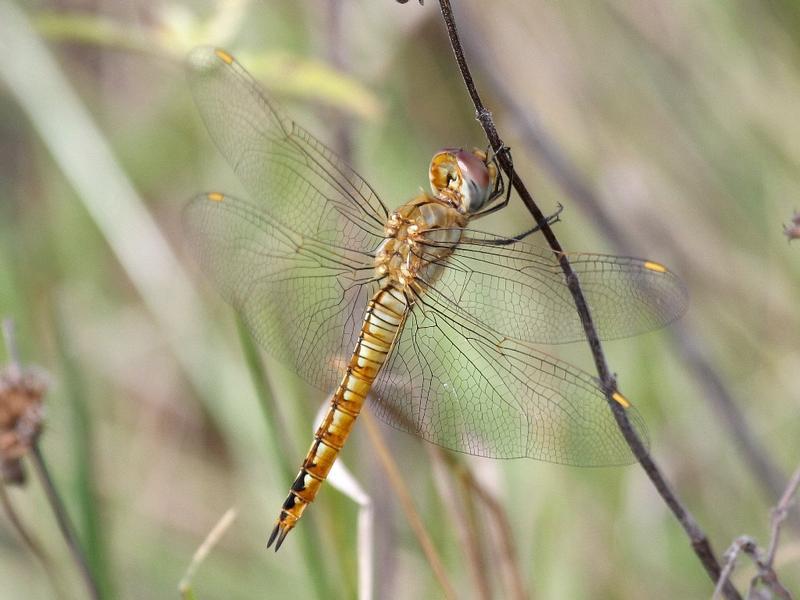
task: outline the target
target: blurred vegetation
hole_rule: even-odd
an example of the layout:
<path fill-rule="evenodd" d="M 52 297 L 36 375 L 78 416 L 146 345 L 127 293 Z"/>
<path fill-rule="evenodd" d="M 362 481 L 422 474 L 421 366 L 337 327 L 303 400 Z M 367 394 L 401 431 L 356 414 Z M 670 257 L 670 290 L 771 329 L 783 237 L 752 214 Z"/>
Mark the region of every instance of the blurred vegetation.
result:
<path fill-rule="evenodd" d="M 73 171 L 94 133 L 65 122 L 45 133 L 29 119 L 29 107 L 44 102 L 54 115 L 68 114 L 61 96 L 24 97 L 0 82 L 0 314 L 17 320 L 22 358 L 45 366 L 54 376 L 42 448 L 108 598 L 177 598 L 177 586 L 195 550 L 228 507 L 236 505 L 238 517 L 194 575 L 196 598 L 352 598 L 357 590 L 356 506 L 329 485 L 278 555 L 263 550 L 273 519 L 312 436 L 312 418 L 325 397 L 239 340 L 234 316 L 185 257 L 178 216 L 188 197 L 207 189 L 241 190 L 196 117 L 180 60 L 197 43 L 225 44 L 318 138 L 332 140 L 330 113 L 348 118 L 354 137 L 355 165 L 390 206 L 398 205 L 427 183 L 427 162 L 440 146 L 484 146 L 446 41 L 436 4 L 343 0 L 340 43 L 348 72 L 330 65 L 329 9 L 309 0 L 90 3 L 78 0 L 40 0 L 17 4 L 94 121 L 119 171 L 93 167 L 94 187 L 77 189 Z M 614 252 L 614 245 L 557 185 L 487 82 L 489 71 L 549 134 L 586 179 L 638 254 L 665 262 L 686 281 L 693 303 L 683 323 L 702 343 L 701 350 L 722 377 L 758 440 L 786 476 L 800 461 L 800 244 L 788 245 L 781 229 L 800 205 L 800 10 L 793 0 L 706 2 L 500 0 L 464 0 L 456 5 L 477 78 L 520 173 L 547 213 L 560 202 L 567 207 L 556 231 L 566 248 Z M 581 470 L 528 461 L 491 461 L 462 457 L 507 512 L 524 584 L 531 596 L 543 598 L 709 598 L 712 588 L 681 530 L 638 467 Z M 747 533 L 766 546 L 773 495 L 765 490 L 663 331 L 605 346 L 622 389 L 644 414 L 650 428 L 653 454 L 720 554 L 735 537 Z M 375 503 L 375 595 L 382 598 L 439 597 L 440 589 L 363 431 L 356 432 L 342 456 Z M 436 473 L 426 444 L 386 429 L 385 434 L 459 597 L 476 597 L 473 572 Z M 53 598 L 51 583 L 4 519 L 0 519 L 0 598 Z M 82 597 L 82 588 L 39 489 L 34 483 L 8 493 L 59 571 L 63 597 Z M 775 563 L 787 587 L 800 593 L 800 534 L 787 527 Z M 128 216 L 151 214 L 179 262 L 150 244 L 150 232 Z M 511 234 L 529 218 L 517 201 L 490 224 Z M 578 344 L 548 350 L 592 370 L 587 350 Z M 23 64 L 30 48 L 1 45 L 5 61 Z M 54 158 L 53 143 L 74 147 L 73 163 Z M 743 563 L 732 579 L 744 590 L 754 569 Z M 499 577 L 491 577 L 494 594 L 502 598 Z M 114 192 L 130 182 L 131 198 Z"/>

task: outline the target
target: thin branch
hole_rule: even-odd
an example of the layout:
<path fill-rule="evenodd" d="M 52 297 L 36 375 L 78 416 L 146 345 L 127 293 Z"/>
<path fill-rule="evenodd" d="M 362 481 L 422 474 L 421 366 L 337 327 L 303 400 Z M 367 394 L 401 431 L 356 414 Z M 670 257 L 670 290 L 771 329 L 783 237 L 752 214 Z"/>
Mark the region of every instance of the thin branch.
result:
<path fill-rule="evenodd" d="M 495 126 L 491 114 L 481 100 L 465 58 L 449 0 L 439 0 L 441 11 L 447 28 L 449 39 L 465 85 L 476 110 L 477 117 L 493 150 L 497 153 L 498 162 L 525 205 L 539 226 L 549 246 L 557 257 L 582 322 L 600 380 L 600 384 L 619 427 L 633 453 L 664 500 L 680 523 L 690 539 L 693 549 L 714 583 L 719 579 L 721 570 L 708 539 L 693 517 L 680 502 L 661 473 L 633 428 L 624 408 L 611 398 L 617 391 L 615 380 L 609 369 L 587 304 L 576 275 L 547 221 L 518 175 L 513 169 L 508 153 L 504 151 L 504 146 Z M 726 582 L 724 586 L 725 595 L 730 599 L 740 599 L 740 595 L 730 583 Z"/>
<path fill-rule="evenodd" d="M 753 558 L 758 570 L 756 576 L 752 578 L 750 587 L 751 591 L 755 589 L 762 582 L 775 596 L 784 600 L 791 600 L 791 595 L 781 583 L 774 569 L 774 561 L 777 550 L 782 523 L 786 520 L 792 502 L 800 484 L 800 467 L 798 467 L 790 479 L 778 503 L 772 512 L 771 527 L 771 535 L 768 549 L 765 554 L 756 553 Z"/>
<path fill-rule="evenodd" d="M 779 580 L 774 570 L 765 568 L 758 560 L 756 563 L 759 568 L 758 574 L 752 578 L 748 591 L 747 598 L 751 599 L 759 598 L 756 594 L 756 590 L 762 582 L 769 590 L 769 598 L 775 598 L 779 600 L 793 600 L 793 596 L 782 584 Z"/>
<path fill-rule="evenodd" d="M 60 530 L 77 565 L 89 593 L 89 597 L 94 600 L 98 600 L 101 596 L 97 585 L 89 568 L 88 563 L 75 533 L 74 527 L 55 487 L 39 447 L 38 443 L 33 443 L 31 450 L 30 457 L 52 510 L 56 518 Z"/>
<path fill-rule="evenodd" d="M 769 598 L 778 598 L 782 600 L 792 600 L 792 595 L 781 583 L 769 559 L 769 553 L 764 553 L 750 536 L 739 536 L 725 553 L 725 563 L 711 599 L 716 600 L 725 584 L 729 581 L 735 567 L 738 557 L 742 553 L 750 557 L 757 568 L 757 572 L 750 582 L 747 598 L 754 598 L 758 597 L 756 590 L 762 584 L 769 589 Z M 789 502 L 794 492 L 789 493 L 793 486 L 791 481 L 785 497 Z M 773 537 L 770 545 L 777 539 Z M 800 484 L 800 476 L 797 480 Z"/>
<path fill-rule="evenodd" d="M 770 600 L 774 599 L 781 600 L 793 600 L 793 596 L 778 580 L 773 571 L 771 573 L 772 577 L 771 579 L 762 573 L 752 579 L 748 591 L 747 596 L 748 600 L 752 599 L 755 600 L 765 597 L 763 594 L 759 594 L 756 592 L 759 583 L 764 583 L 770 590 L 770 596 L 765 596 Z"/>
<path fill-rule="evenodd" d="M 765 562 L 768 567 L 772 568 L 778 544 L 780 531 L 782 524 L 788 516 L 790 506 L 800 485 L 800 465 L 795 471 L 789 481 L 785 490 L 773 511 L 771 531 L 771 536 Z"/>
<path fill-rule="evenodd" d="M 773 565 L 777 549 L 781 525 L 786 518 L 791 504 L 800 484 L 800 467 L 798 467 L 788 483 L 778 503 L 773 510 L 771 528 L 772 532 L 768 549 L 766 553 L 762 552 L 753 539 L 748 536 L 742 536 L 735 540 L 725 554 L 726 561 L 713 595 L 712 600 L 717 597 L 724 583 L 728 581 L 732 573 L 739 554 L 744 553 L 748 555 L 757 567 L 757 573 L 751 580 L 748 598 L 754 598 L 756 589 L 761 583 L 770 590 L 770 597 L 776 597 L 782 600 L 791 600 L 792 596 L 786 588 L 780 582 Z"/>
<path fill-rule="evenodd" d="M 446 598 L 452 599 L 457 597 L 440 557 L 414 504 L 412 496 L 405 483 L 398 467 L 385 444 L 377 425 L 369 411 L 364 411 L 360 417 L 363 421 L 370 440 L 394 490 L 397 497 L 432 569 L 436 578 L 441 586 Z"/>

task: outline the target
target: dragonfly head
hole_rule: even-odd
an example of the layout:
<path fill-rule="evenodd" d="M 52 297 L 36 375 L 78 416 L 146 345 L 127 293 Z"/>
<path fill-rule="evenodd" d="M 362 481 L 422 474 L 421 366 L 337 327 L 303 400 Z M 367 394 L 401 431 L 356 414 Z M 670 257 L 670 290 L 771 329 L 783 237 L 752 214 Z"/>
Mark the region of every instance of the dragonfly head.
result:
<path fill-rule="evenodd" d="M 429 176 L 434 196 L 451 204 L 462 214 L 473 214 L 481 210 L 491 197 L 497 175 L 496 168 L 487 161 L 486 154 L 480 151 L 469 152 L 459 148 L 445 148 L 434 155 L 431 162 Z"/>

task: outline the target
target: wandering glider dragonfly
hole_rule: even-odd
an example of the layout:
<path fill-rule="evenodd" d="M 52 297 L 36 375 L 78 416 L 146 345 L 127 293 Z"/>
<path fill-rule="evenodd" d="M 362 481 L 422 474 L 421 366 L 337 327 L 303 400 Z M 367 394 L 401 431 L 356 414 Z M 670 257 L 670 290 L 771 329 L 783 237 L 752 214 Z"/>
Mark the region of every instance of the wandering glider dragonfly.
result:
<path fill-rule="evenodd" d="M 479 456 L 505 458 L 526 457 L 563 464 L 590 466 L 628 464 L 633 459 L 595 377 L 531 346 L 584 340 L 584 331 L 554 252 L 469 228 L 470 223 L 500 207 L 500 175 L 485 153 L 451 148 L 435 154 L 430 167 L 431 194 L 422 192 L 393 212 L 387 208 L 371 186 L 321 142 L 291 120 L 231 55 L 217 48 L 198 48 L 189 55 L 189 77 L 196 103 L 214 141 L 245 187 L 249 201 L 213 191 L 194 198 L 185 209 L 186 232 L 200 263 L 266 350 L 313 385 L 334 395 L 267 542 L 277 550 L 319 491 L 367 398 L 378 419 L 448 449 Z M 578 277 L 602 339 L 620 338 L 661 327 L 681 315 L 687 304 L 686 290 L 678 278 L 658 262 L 578 252 L 567 256 Z M 646 434 L 641 416 L 622 395 L 616 397 L 641 435 Z"/>

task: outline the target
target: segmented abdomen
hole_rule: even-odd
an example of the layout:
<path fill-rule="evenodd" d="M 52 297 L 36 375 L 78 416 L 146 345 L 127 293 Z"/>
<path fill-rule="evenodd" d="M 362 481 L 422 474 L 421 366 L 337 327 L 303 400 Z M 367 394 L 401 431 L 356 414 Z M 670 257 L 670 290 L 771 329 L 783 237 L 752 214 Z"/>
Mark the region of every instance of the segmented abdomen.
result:
<path fill-rule="evenodd" d="M 385 361 L 399 332 L 409 305 L 404 293 L 390 284 L 377 292 L 369 302 L 356 346 L 342 381 L 331 399 L 330 407 L 316 433 L 310 449 L 284 503 L 268 542 L 268 547 L 275 543 L 277 551 L 288 533 L 296 524 L 308 504 L 313 501 L 345 442 L 361 409 L 373 383 Z"/>

